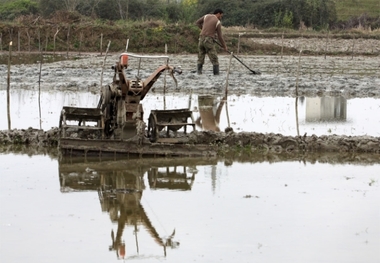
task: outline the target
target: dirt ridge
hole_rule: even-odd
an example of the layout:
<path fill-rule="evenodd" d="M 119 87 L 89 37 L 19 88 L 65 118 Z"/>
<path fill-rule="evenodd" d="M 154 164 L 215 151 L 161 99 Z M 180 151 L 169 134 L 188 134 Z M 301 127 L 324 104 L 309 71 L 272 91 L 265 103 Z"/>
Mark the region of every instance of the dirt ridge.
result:
<path fill-rule="evenodd" d="M 366 153 L 380 154 L 380 137 L 366 136 L 323 135 L 323 136 L 310 135 L 296 136 L 285 136 L 280 134 L 270 133 L 266 134 L 251 132 L 241 132 L 237 133 L 233 132 L 194 131 L 187 136 L 187 143 L 191 145 L 211 145 L 218 155 L 223 155 L 228 152 L 233 151 L 242 151 L 268 153 L 275 153 L 279 154 L 283 153 L 304 152 L 328 152 L 343 153 L 347 152 Z M 17 129 L 0 131 L 0 145 L 30 145 L 44 147 L 57 147 L 59 143 L 59 128 L 53 128 L 46 131 L 32 128 L 26 129 Z"/>

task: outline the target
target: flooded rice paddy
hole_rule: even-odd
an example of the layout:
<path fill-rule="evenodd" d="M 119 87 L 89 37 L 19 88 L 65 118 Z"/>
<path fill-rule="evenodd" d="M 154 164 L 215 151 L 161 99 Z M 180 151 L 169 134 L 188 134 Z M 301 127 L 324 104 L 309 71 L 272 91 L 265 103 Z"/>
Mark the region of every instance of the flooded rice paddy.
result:
<path fill-rule="evenodd" d="M 3 262 L 140 262 L 359 262 L 373 263 L 379 262 L 380 232 L 380 164 L 377 156 L 366 155 L 321 153 L 304 156 L 275 156 L 253 155 L 225 159 L 201 158 L 118 160 L 61 158 L 55 149 L 36 151 L 26 148 L 2 147 L 0 153 L 0 257 Z M 319 67 L 315 60 L 307 62 L 308 68 L 300 78 L 301 96 L 294 97 L 295 69 L 294 58 L 279 63 L 277 58 L 262 58 L 263 76 L 246 75 L 241 68 L 232 74 L 227 99 L 223 104 L 225 76 L 212 77 L 207 70 L 203 76 L 185 72 L 182 79 L 178 78 L 181 89 L 171 88 L 163 93 L 163 80 L 157 81 L 157 89 L 150 92 L 144 100 L 144 119 L 148 117 L 151 109 L 191 108 L 199 130 L 233 128 L 235 132 L 248 131 L 289 135 L 305 134 L 328 135 L 366 135 L 378 137 L 380 132 L 380 102 L 376 86 L 380 81 L 371 58 L 360 60 L 361 66 L 348 59 L 338 58 Z M 21 129 L 31 127 L 47 130 L 58 125 L 58 119 L 62 106 L 95 107 L 99 99 L 99 89 L 94 85 L 99 79 L 99 66 L 103 58 L 91 59 L 91 64 L 80 61 L 51 63 L 43 74 L 44 83 L 38 92 L 38 66 L 18 66 L 10 96 L 11 127 Z M 7 129 L 6 103 L 0 105 L 0 130 Z M 179 58 L 184 69 L 190 69 L 187 56 Z M 314 62 L 319 76 L 311 76 L 309 69 Z M 2 83 L 0 101 L 6 101 L 6 92 Z M 206 113 L 210 112 L 214 125 L 210 128 Z M 221 68 L 225 68 L 228 57 L 221 59 Z M 345 74 L 338 65 L 344 65 L 349 69 Z M 105 76 L 104 83 L 108 83 L 110 76 Z M 337 70 L 326 69 L 327 64 Z"/>
<path fill-rule="evenodd" d="M 60 161 L 45 155 L 8 154 L 0 154 L 1 185 L 1 257 L 4 262 L 81 262 L 85 261 L 114 262 L 122 259 L 126 262 L 343 262 L 363 262 L 374 263 L 380 260 L 378 249 L 380 245 L 379 204 L 380 197 L 379 184 L 379 164 L 359 164 L 319 162 L 314 163 L 297 161 L 251 162 L 227 162 L 210 159 L 144 160 L 96 161 Z"/>
<path fill-rule="evenodd" d="M 202 118 L 201 113 L 206 109 L 212 110 L 213 116 L 218 123 L 219 130 L 224 131 L 226 127 L 231 127 L 237 132 L 246 131 L 244 132 L 277 133 L 293 136 L 297 136 L 297 124 L 301 135 L 307 134 L 324 135 L 334 134 L 341 135 L 359 135 L 380 136 L 380 99 L 372 98 L 353 98 L 347 99 L 342 96 L 334 97 L 300 97 L 296 103 L 296 99 L 291 97 L 256 97 L 252 95 L 231 95 L 227 97 L 226 103 L 222 103 L 224 98 L 216 95 L 180 94 L 180 93 L 167 95 L 151 92 L 144 100 L 144 116 L 146 123 L 151 110 L 162 109 L 172 109 L 189 108 L 193 110 L 195 120 Z M 44 91 L 40 93 L 33 90 L 18 90 L 11 92 L 11 127 L 19 129 L 31 127 L 47 130 L 53 127 L 57 127 L 62 106 L 85 107 L 97 107 L 100 95 L 89 92 L 76 92 Z M 4 114 L 0 124 L 0 129 L 5 130 L 9 122 Z M 0 89 L 0 101 L 6 101 L 6 92 Z M 2 112 L 7 112 L 6 103 L 0 106 Z M 198 131 L 204 129 L 201 120 L 197 126 Z"/>

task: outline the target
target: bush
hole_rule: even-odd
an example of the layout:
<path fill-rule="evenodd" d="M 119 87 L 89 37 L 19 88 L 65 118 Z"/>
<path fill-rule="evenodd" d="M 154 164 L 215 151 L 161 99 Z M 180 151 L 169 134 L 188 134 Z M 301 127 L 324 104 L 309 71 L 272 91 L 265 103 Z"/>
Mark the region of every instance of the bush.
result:
<path fill-rule="evenodd" d="M 28 0 L 15 0 L 17 1 L 8 2 L 1 5 L 0 6 L 0 19 L 3 20 L 12 20 L 17 17 L 23 15 L 33 14 L 37 14 L 38 12 L 38 6 L 36 2 Z"/>

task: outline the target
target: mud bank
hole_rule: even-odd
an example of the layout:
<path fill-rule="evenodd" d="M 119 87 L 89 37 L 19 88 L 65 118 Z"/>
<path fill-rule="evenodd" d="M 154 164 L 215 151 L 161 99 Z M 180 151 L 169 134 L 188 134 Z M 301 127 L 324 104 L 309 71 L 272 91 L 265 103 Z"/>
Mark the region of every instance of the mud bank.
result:
<path fill-rule="evenodd" d="M 222 156 L 229 152 L 240 152 L 238 151 L 283 154 L 298 152 L 312 152 L 345 153 L 351 152 L 358 153 L 367 153 L 380 154 L 380 137 L 362 136 L 342 136 L 332 135 L 326 136 L 307 135 L 301 136 L 284 136 L 280 134 L 271 133 L 267 134 L 250 132 L 242 132 L 238 133 L 232 132 L 224 133 L 226 132 L 195 131 L 185 136 L 183 144 L 190 145 L 196 148 L 198 146 L 207 146 L 207 151 L 212 151 L 211 155 L 218 155 Z M 58 147 L 59 137 L 59 128 L 54 128 L 47 131 L 30 128 L 19 130 L 17 129 L 9 131 L 0 131 L 0 145 L 27 145 L 43 147 Z M 142 146 L 149 150 L 150 141 L 146 138 Z M 173 145 L 169 145 L 168 148 L 173 147 Z"/>

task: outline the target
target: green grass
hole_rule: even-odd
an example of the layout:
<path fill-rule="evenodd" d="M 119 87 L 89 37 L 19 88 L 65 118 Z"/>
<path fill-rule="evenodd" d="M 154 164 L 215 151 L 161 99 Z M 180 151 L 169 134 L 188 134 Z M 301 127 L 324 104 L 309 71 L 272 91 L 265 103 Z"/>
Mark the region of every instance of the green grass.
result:
<path fill-rule="evenodd" d="M 361 15 L 365 13 L 370 16 L 373 17 L 379 17 L 380 15 L 380 0 L 335 0 L 337 13 L 338 17 L 338 20 L 343 20 L 343 21 L 347 20 L 351 17 L 356 17 Z"/>

